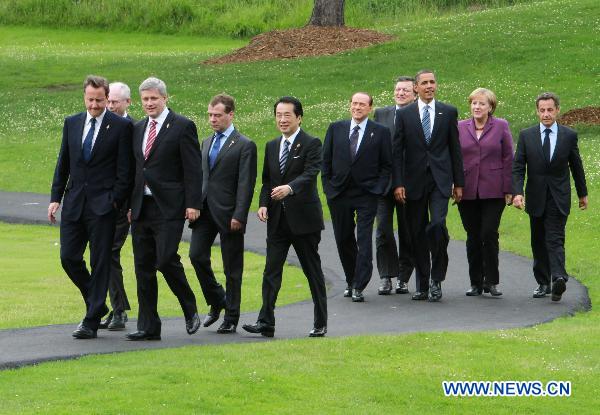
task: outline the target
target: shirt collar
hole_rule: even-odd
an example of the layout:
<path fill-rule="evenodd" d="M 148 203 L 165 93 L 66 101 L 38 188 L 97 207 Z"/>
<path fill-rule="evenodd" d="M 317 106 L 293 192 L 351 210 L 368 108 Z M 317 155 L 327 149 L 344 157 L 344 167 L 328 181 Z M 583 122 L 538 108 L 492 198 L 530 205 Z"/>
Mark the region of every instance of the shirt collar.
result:
<path fill-rule="evenodd" d="M 97 126 L 101 125 L 102 122 L 107 110 L 105 108 L 104 110 L 99 116 L 95 117 L 96 119 Z M 91 116 L 89 112 L 86 112 L 86 118 L 85 125 L 88 125 L 93 117 Z"/>
<path fill-rule="evenodd" d="M 169 110 L 166 106 L 165 108 L 158 117 L 154 118 L 151 118 L 150 116 L 150 120 L 155 120 L 160 127 L 164 122 L 168 115 L 169 111 Z"/>
<path fill-rule="evenodd" d="M 221 133 L 224 137 L 226 139 L 232 134 L 235 128 L 233 124 L 229 124 L 231 125 L 226 129 L 223 131 L 219 133 Z M 215 134 L 218 134 L 219 132 L 215 132 Z"/>
<path fill-rule="evenodd" d="M 556 120 L 549 128 L 551 128 L 550 129 L 554 135 L 557 135 L 558 127 Z M 541 123 L 539 124 L 540 128 L 540 134 L 544 135 L 544 131 L 547 127 Z"/>
<path fill-rule="evenodd" d="M 435 111 L 435 99 L 434 99 L 429 103 L 428 104 L 424 102 L 419 98 L 418 101 L 419 113 L 423 113 L 423 109 L 426 105 L 430 105 L 429 106 L 432 111 Z"/>
<path fill-rule="evenodd" d="M 368 117 L 358 124 L 356 122 L 353 118 L 351 120 L 350 131 L 352 131 L 356 125 L 359 125 L 360 126 L 360 130 L 364 132 L 366 129 L 366 125 L 368 121 Z"/>
<path fill-rule="evenodd" d="M 286 139 L 289 143 L 290 148 L 293 144 L 295 139 L 299 133 L 300 132 L 300 128 L 298 128 L 292 135 L 287 138 L 286 138 L 282 136 L 282 139 Z"/>

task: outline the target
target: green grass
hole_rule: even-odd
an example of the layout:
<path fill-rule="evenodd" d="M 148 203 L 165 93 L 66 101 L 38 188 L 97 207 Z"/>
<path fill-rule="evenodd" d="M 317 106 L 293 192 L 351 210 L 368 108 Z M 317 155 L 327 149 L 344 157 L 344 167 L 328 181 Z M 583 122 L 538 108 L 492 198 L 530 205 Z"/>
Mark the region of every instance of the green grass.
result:
<path fill-rule="evenodd" d="M 77 322 L 81 320 L 84 307 L 80 293 L 62 270 L 59 257 L 59 227 L 0 224 L 0 250 L 2 254 L 0 261 L 0 278 L 2 285 L 0 292 L 0 329 Z M 244 257 L 244 269 L 241 311 L 259 310 L 262 302 L 261 293 L 264 257 L 247 252 Z M 278 298 L 278 305 L 301 301 L 311 296 L 304 275 L 299 268 L 286 265 L 281 292 Z M 132 309 L 130 313 L 131 317 L 137 317 L 137 299 L 131 240 L 130 236 L 122 250 L 122 264 L 124 271 L 124 283 Z M 163 317 L 172 316 L 182 317 L 182 312 L 178 302 L 159 272 L 159 312 Z M 182 243 L 179 250 L 189 283 L 196 295 L 197 303 L 201 313 L 208 310 L 193 268 L 188 258 L 189 244 Z M 212 265 L 219 282 L 224 285 L 225 281 L 219 247 L 214 247 L 212 253 Z"/>
<path fill-rule="evenodd" d="M 101 2 L 88 0 L 77 1 L 65 0 L 4 0 L 0 5 L 0 24 L 19 24 L 66 29 L 80 28 L 152 33 L 185 34 L 246 38 L 270 30 L 304 26 L 309 21 L 314 0 L 150 0 L 106 0 Z M 415 17 L 471 8 L 477 9 L 522 3 L 528 0 L 354 0 L 346 3 L 345 21 L 350 26 L 367 27 L 409 21 Z"/>
<path fill-rule="evenodd" d="M 305 130 L 322 137 L 329 121 L 347 116 L 347 98 L 358 89 L 373 92 L 376 106 L 392 103 L 391 87 L 395 76 L 428 67 L 438 71 L 439 99 L 457 105 L 462 116 L 468 116 L 467 95 L 479 85 L 494 89 L 500 100 L 497 114 L 509 120 L 515 138 L 520 128 L 536 123 L 533 100 L 543 90 L 552 90 L 562 97 L 562 111 L 595 104 L 600 43 L 597 21 L 600 7 L 595 0 L 549 0 L 510 8 L 417 19 L 409 23 L 378 25 L 377 29 L 397 35 L 396 42 L 334 56 L 214 67 L 197 64 L 200 59 L 240 46 L 235 42 L 221 39 L 212 50 L 202 38 L 128 35 L 75 31 L 36 30 L 13 27 L 0 27 L 0 115 L 0 189 L 48 193 L 64 115 L 82 110 L 80 83 L 86 73 L 98 73 L 136 85 L 150 73 L 165 79 L 172 95 L 171 107 L 197 121 L 201 135 L 208 135 L 204 109 L 209 97 L 224 90 L 237 97 L 236 125 L 258 143 L 260 161 L 265 142 L 276 135 L 270 106 L 279 95 L 295 94 L 305 103 Z M 479 333 L 442 333 L 272 342 L 265 344 L 216 346 L 86 357 L 77 361 L 51 363 L 3 373 L 0 377 L 0 413 L 78 412 L 139 413 L 301 413 L 596 413 L 599 378 L 600 313 L 595 309 L 531 328 Z M 588 179 L 591 207 L 583 213 L 574 208 L 567 224 L 567 269 L 588 287 L 593 305 L 600 299 L 597 254 L 600 250 L 600 205 L 594 196 L 600 191 L 600 128 L 579 126 L 580 147 Z M 569 398 L 443 398 L 440 380 L 572 380 L 573 396 Z M 502 248 L 530 257 L 528 217 L 512 208 L 505 212 L 500 232 Z M 447 222 L 453 238 L 465 238 L 456 209 L 452 208 Z M 112 401 L 104 398 L 110 390 L 126 391 Z M 138 118 L 141 114 L 138 101 L 132 110 Z M 128 42 L 125 50 L 117 41 L 120 36 Z M 48 291 L 43 299 L 50 299 L 55 293 Z M 160 45 L 150 52 L 149 43 Z M 523 277 L 535 284 L 529 273 Z M 181 362 L 194 362 L 183 368 Z"/>

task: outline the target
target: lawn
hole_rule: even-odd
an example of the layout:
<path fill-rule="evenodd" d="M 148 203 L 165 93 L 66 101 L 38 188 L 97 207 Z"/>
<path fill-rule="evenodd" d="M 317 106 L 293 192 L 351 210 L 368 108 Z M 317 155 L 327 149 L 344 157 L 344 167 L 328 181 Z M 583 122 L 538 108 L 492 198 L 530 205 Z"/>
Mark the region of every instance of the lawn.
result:
<path fill-rule="evenodd" d="M 598 26 L 600 6 L 596 0 L 549 0 L 500 9 L 419 19 L 376 28 L 398 36 L 394 42 L 334 56 L 214 67 L 197 64 L 200 60 L 239 46 L 241 41 L 180 36 L 146 35 L 0 27 L 0 115 L 0 189 L 48 193 L 64 115 L 82 110 L 80 83 L 86 73 L 95 72 L 136 85 L 151 73 L 165 79 L 172 95 L 171 108 L 196 120 L 202 136 L 209 134 L 205 117 L 205 104 L 213 94 L 226 90 L 237 98 L 236 125 L 258 143 L 260 165 L 265 142 L 276 135 L 271 106 L 279 95 L 296 94 L 305 104 L 304 128 L 321 137 L 330 121 L 347 116 L 347 100 L 353 91 L 366 90 L 374 94 L 376 106 L 391 104 L 393 77 L 429 66 L 438 72 L 439 99 L 456 105 L 464 118 L 468 116 L 467 95 L 479 85 L 493 89 L 500 99 L 497 115 L 509 120 L 515 138 L 519 129 L 535 123 L 534 98 L 545 89 L 561 95 L 563 111 L 597 103 L 600 41 Z M 595 309 L 531 328 L 473 333 L 435 333 L 314 340 L 279 341 L 260 344 L 209 346 L 89 357 L 3 372 L 0 378 L 0 412 L 200 413 L 597 413 L 600 364 L 600 313 Z M 600 299 L 597 254 L 600 250 L 600 206 L 594 196 L 600 191 L 600 127 L 578 126 L 581 151 L 587 174 L 590 203 L 588 211 L 573 210 L 567 226 L 567 270 L 587 286 L 593 305 Z M 570 398 L 444 398 L 441 380 L 571 380 L 574 392 Z M 501 231 L 501 248 L 530 257 L 528 220 L 525 214 L 509 208 L 504 215 Z M 465 238 L 454 207 L 447 221 L 453 238 Z M 55 258 L 47 268 L 62 276 Z M 142 116 L 138 100 L 133 108 L 133 116 Z M 11 293 L 7 309 L 17 306 Z M 123 48 L 118 39 L 126 39 L 127 48 Z"/>
<path fill-rule="evenodd" d="M 0 250 L 2 254 L 0 261 L 0 278 L 2 285 L 0 292 L 0 329 L 64 323 L 75 323 L 81 320 L 84 307 L 80 294 L 61 268 L 59 257 L 59 227 L 0 224 Z M 247 252 L 244 258 L 244 272 L 241 311 L 259 310 L 261 303 L 262 272 L 264 268 L 264 257 Z M 301 301 L 311 297 L 306 280 L 300 268 L 286 265 L 278 305 Z M 129 237 L 122 250 L 122 264 L 124 271 L 124 283 L 132 309 L 129 313 L 133 317 L 137 317 L 137 299 L 131 239 Z M 159 273 L 159 312 L 162 317 L 183 315 L 178 302 Z M 189 248 L 189 243 L 181 243 L 180 252 L 188 280 L 195 293 L 200 313 L 206 313 L 208 308 L 202 295 L 196 275 L 187 255 Z M 225 281 L 219 247 L 214 247 L 212 255 L 212 265 L 218 280 L 224 285 Z"/>

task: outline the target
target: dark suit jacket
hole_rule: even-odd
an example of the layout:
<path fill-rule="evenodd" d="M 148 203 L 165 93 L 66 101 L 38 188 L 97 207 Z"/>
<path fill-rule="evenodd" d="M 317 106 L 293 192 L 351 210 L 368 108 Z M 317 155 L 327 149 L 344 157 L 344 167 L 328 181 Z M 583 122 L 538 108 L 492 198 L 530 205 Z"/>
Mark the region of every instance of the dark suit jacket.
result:
<path fill-rule="evenodd" d="M 429 166 L 433 177 L 441 193 L 447 197 L 451 196 L 453 184 L 458 187 L 464 187 L 463 164 L 457 126 L 457 109 L 436 100 L 434 124 L 430 144 L 426 145 L 417 102 L 408 105 L 399 111 L 396 120 L 396 132 L 394 140 L 394 155 L 393 188 L 406 187 L 406 199 L 413 200 L 422 198 L 426 187 L 427 167 Z"/>
<path fill-rule="evenodd" d="M 83 159 L 82 152 L 82 137 L 87 113 L 83 112 L 66 118 L 64 123 L 62 141 L 54 175 L 51 192 L 51 202 L 63 202 L 62 211 L 62 218 L 72 221 L 78 220 L 86 200 L 96 215 L 105 215 L 114 209 L 114 203 L 118 208 L 123 205 L 127 198 L 131 189 L 132 177 L 132 155 L 131 148 L 132 126 L 131 122 L 110 112 L 106 111 L 93 147 L 90 160 L 86 163 Z"/>
<path fill-rule="evenodd" d="M 185 208 L 202 209 L 201 194 L 202 176 L 201 159 L 196 127 L 192 121 L 170 110 L 156 138 L 147 160 L 144 159 L 142 147 L 144 134 L 148 121 L 148 116 L 135 124 L 133 139 L 133 151 L 135 159 L 135 181 L 131 199 L 132 219 L 137 220 L 140 214 L 144 191 L 144 184 L 148 185 L 165 220 L 179 219 L 183 220 L 185 216 Z"/>
<path fill-rule="evenodd" d="M 324 142 L 322 175 L 323 189 L 328 199 L 333 199 L 347 188 L 350 179 L 365 192 L 377 195 L 384 195 L 389 184 L 392 165 L 392 147 L 390 131 L 387 127 L 368 119 L 362 141 L 354 159 L 351 158 L 349 140 L 351 120 L 344 120 L 331 123 L 328 128 Z"/>
<path fill-rule="evenodd" d="M 458 123 L 459 137 L 462 151 L 465 179 L 465 185 L 463 191 L 463 200 L 475 200 L 478 194 L 480 199 L 493 198 L 503 198 L 505 194 L 512 194 L 512 178 L 513 142 L 508 123 L 506 120 L 489 116 L 479 139 L 477 138 L 474 118 L 463 120 Z"/>
<path fill-rule="evenodd" d="M 283 175 L 281 174 L 279 166 L 279 153 L 281 137 L 272 140 L 266 145 L 262 176 L 262 186 L 260 196 L 260 207 L 267 207 L 269 218 L 267 225 L 267 235 L 272 235 L 276 230 L 280 220 L 282 209 L 285 208 L 285 216 L 291 232 L 297 235 L 317 232 L 324 229 L 322 206 L 318 195 L 316 183 L 322 160 L 320 140 L 307 134 L 301 129 L 295 139 L 289 154 Z M 288 196 L 281 201 L 272 200 L 270 195 L 272 188 L 287 184 L 292 188 L 293 194 Z"/>
<path fill-rule="evenodd" d="M 571 196 L 570 173 L 572 173 L 578 197 L 588 196 L 584 171 L 577 144 L 578 139 L 576 131 L 559 124 L 556 145 L 551 161 L 547 163 L 543 154 L 539 124 L 533 127 L 521 131 L 513 164 L 513 191 L 515 195 L 523 195 L 525 177 L 527 173 L 527 182 L 525 190 L 526 199 L 526 210 L 531 216 L 538 217 L 544 214 L 547 192 L 549 190 L 559 210 L 566 216 L 570 213 Z"/>
<path fill-rule="evenodd" d="M 374 121 L 375 121 L 387 127 L 390 131 L 392 137 L 394 137 L 395 131 L 395 119 L 396 105 L 393 105 L 380 108 L 376 108 L 374 112 Z"/>
<path fill-rule="evenodd" d="M 209 152 L 213 140 L 212 136 L 203 141 L 201 150 L 202 154 L 202 201 L 207 204 L 213 219 L 221 232 L 229 232 L 231 219 L 235 219 L 245 224 L 247 220 L 248 213 L 253 196 L 257 172 L 257 151 L 255 143 L 235 130 L 222 145 L 211 172 L 209 165 Z"/>

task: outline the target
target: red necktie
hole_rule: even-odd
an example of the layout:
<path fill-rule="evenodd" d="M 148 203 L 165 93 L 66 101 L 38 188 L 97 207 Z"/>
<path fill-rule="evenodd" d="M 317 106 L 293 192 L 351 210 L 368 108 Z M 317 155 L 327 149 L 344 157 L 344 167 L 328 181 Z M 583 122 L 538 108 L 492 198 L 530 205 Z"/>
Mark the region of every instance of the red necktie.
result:
<path fill-rule="evenodd" d="M 150 128 L 144 153 L 144 158 L 147 159 L 156 137 L 156 127 L 157 121 L 155 120 L 151 120 L 150 123 Z"/>

